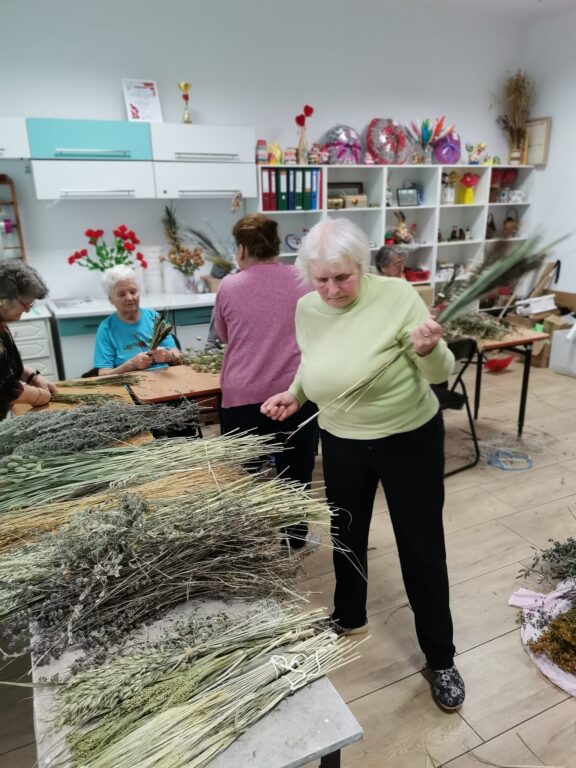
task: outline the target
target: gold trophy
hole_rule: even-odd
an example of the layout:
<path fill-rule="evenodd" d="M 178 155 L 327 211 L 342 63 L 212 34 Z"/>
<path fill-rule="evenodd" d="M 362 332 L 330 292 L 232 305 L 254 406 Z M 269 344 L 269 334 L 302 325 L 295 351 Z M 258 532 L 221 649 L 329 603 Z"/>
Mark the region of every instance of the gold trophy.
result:
<path fill-rule="evenodd" d="M 179 88 L 182 93 L 182 97 L 184 101 L 185 105 L 183 116 L 183 123 L 190 124 L 192 121 L 190 117 L 188 109 L 189 101 L 189 94 L 192 84 L 191 82 L 179 82 L 178 85 Z"/>

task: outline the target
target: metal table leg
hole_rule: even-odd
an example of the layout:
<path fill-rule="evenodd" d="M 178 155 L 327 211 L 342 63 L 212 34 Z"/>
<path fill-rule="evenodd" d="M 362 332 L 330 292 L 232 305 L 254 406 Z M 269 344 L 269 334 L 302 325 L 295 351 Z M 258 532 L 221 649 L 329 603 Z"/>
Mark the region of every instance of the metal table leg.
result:
<path fill-rule="evenodd" d="M 336 751 L 322 757 L 320 763 L 320 768 L 340 768 L 341 764 L 341 754 L 340 750 L 336 750 Z"/>
<path fill-rule="evenodd" d="M 517 435 L 519 439 L 522 435 L 525 417 L 526 405 L 528 390 L 532 353 L 532 344 L 525 345 L 524 358 L 524 364 L 522 381 L 518 422 L 518 428 Z"/>
<path fill-rule="evenodd" d="M 478 418 L 481 390 L 482 371 L 484 360 L 484 356 L 482 351 L 478 349 L 477 353 L 475 386 L 474 395 L 474 421 Z"/>

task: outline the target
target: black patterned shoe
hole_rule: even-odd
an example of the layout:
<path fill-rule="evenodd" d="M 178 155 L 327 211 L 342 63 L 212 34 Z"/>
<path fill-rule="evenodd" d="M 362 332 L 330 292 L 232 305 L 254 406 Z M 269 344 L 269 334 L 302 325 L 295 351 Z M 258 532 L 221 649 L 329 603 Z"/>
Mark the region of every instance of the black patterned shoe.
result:
<path fill-rule="evenodd" d="M 447 710 L 453 710 L 458 708 L 463 704 L 465 697 L 465 684 L 460 674 L 454 665 L 449 668 L 441 670 L 432 670 L 433 677 L 432 686 L 432 690 L 434 698 L 440 707 Z"/>

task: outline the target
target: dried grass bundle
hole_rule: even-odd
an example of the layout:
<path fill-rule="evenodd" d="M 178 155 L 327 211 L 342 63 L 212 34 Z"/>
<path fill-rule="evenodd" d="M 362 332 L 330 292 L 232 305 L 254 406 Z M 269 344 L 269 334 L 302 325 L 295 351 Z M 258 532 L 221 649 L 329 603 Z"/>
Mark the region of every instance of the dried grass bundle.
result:
<path fill-rule="evenodd" d="M 188 352 L 184 354 L 182 360 L 183 364 L 190 366 L 194 370 L 199 372 L 214 373 L 219 373 L 221 370 L 225 351 L 224 347 L 223 349 L 214 349 L 204 352 Z"/>
<path fill-rule="evenodd" d="M 0 482 L 0 513 L 48 504 L 55 501 L 81 497 L 107 489 L 114 483 L 125 487 L 177 472 L 178 465 L 187 469 L 198 467 L 210 468 L 212 464 L 229 464 L 237 466 L 259 459 L 263 455 L 282 451 L 282 445 L 274 443 L 273 437 L 230 433 L 226 435 L 200 440 L 158 440 L 144 445 L 88 450 L 77 454 L 49 456 L 40 460 L 32 458 L 22 460 L 22 465 L 13 455 L 0 460 L 1 469 L 7 469 Z M 19 421 L 21 417 L 10 421 Z"/>
<path fill-rule="evenodd" d="M 250 475 L 217 490 L 200 491 L 175 498 L 144 500 L 140 494 L 126 494 L 114 508 L 96 507 L 81 511 L 62 527 L 21 548 L 5 553 L 0 561 L 0 618 L 15 636 L 26 636 L 31 622 L 36 626 L 35 652 L 58 654 L 70 644 L 91 647 L 118 642 L 127 632 L 160 615 L 178 603 L 194 597 L 295 597 L 292 587 L 298 561 L 281 552 L 280 543 L 282 528 L 304 521 L 329 526 L 331 517 L 326 504 L 310 497 L 300 486 L 278 479 L 265 482 Z"/>
<path fill-rule="evenodd" d="M 509 136 L 513 147 L 523 147 L 526 131 L 526 125 L 535 93 L 535 84 L 525 71 L 518 69 L 516 73 L 508 77 L 504 83 L 502 95 L 499 100 L 504 106 L 506 111 L 497 117 L 497 123 Z"/>
<path fill-rule="evenodd" d="M 193 767 L 200 768 L 207 765 L 242 733 L 284 699 L 331 671 L 359 658 L 357 651 L 358 643 L 348 639 L 340 640 L 329 630 L 305 640 L 291 645 L 252 668 L 244 666 L 234 675 L 189 698 L 184 703 L 161 712 L 133 731 L 113 743 L 87 764 L 92 768 L 126 768 L 160 766 L 175 768 Z"/>
<path fill-rule="evenodd" d="M 268 656 L 275 650 L 315 636 L 326 630 L 326 618 L 322 609 L 302 614 L 294 604 L 283 607 L 272 605 L 238 620 L 224 615 L 186 622 L 156 643 L 132 647 L 110 659 L 106 665 L 81 671 L 57 686 L 55 693 L 58 715 L 55 728 L 70 725 L 80 728 L 99 718 L 94 728 L 87 733 L 78 730 L 66 738 L 75 759 L 82 763 L 94 758 L 107 746 L 131 732 L 155 715 L 195 697 L 241 673 L 259 657 Z"/>
<path fill-rule="evenodd" d="M 6 513 L 0 520 L 0 554 L 15 547 L 20 547 L 36 538 L 39 534 L 55 530 L 65 523 L 75 514 L 87 508 L 102 505 L 106 508 L 111 508 L 118 504 L 118 491 L 112 490 L 78 499 L 44 505 L 39 509 L 35 507 Z M 143 483 L 137 486 L 138 493 L 147 499 L 152 499 L 177 496 L 206 489 L 213 490 L 236 481 L 244 475 L 243 470 L 230 466 L 213 465 L 208 472 L 204 467 L 166 475 L 156 480 Z"/>
<path fill-rule="evenodd" d="M 138 383 L 142 377 L 134 373 L 118 374 L 106 376 L 100 376 L 88 378 L 74 379 L 62 381 L 58 382 L 58 388 L 74 387 L 83 388 L 90 388 L 104 385 L 109 386 L 124 386 Z"/>
<path fill-rule="evenodd" d="M 173 329 L 173 325 L 167 322 L 167 310 L 162 310 L 159 314 L 155 316 L 153 325 L 152 338 L 150 344 L 150 350 L 154 350 L 158 348 L 161 343 L 168 337 Z"/>
<path fill-rule="evenodd" d="M 52 394 L 50 402 L 54 403 L 73 404 L 80 404 L 101 405 L 113 401 L 118 400 L 120 396 L 110 393 L 101 392 L 95 393 L 79 393 L 57 392 Z"/>

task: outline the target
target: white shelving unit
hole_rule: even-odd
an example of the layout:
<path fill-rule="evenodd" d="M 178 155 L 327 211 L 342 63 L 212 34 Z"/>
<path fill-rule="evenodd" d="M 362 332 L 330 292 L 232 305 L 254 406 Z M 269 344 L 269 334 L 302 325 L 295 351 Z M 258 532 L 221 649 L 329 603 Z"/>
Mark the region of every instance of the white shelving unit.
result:
<path fill-rule="evenodd" d="M 427 270 L 428 278 L 420 282 L 434 286 L 443 283 L 451 267 L 463 268 L 481 255 L 487 244 L 502 236 L 502 224 L 509 214 L 517 215 L 519 223 L 518 235 L 513 240 L 524 240 L 530 233 L 532 203 L 534 199 L 534 168 L 526 166 L 515 167 L 516 180 L 505 187 L 513 192 L 521 189 L 524 202 L 500 202 L 500 189 L 494 181 L 504 171 L 511 171 L 509 166 L 433 165 L 393 165 L 322 166 L 322 182 L 321 207 L 317 210 L 262 210 L 262 171 L 279 166 L 258 166 L 258 210 L 278 220 L 283 250 L 282 258 L 291 263 L 297 255 L 286 246 L 286 238 L 290 235 L 302 237 L 311 226 L 325 218 L 347 217 L 361 227 L 368 237 L 374 252 L 384 243 L 386 233 L 392 230 L 400 212 L 405 216 L 407 227 L 415 230 L 415 241 L 405 248 L 407 268 Z M 369 207 L 334 209 L 327 208 L 328 184 L 355 185 L 361 183 Z M 442 175 L 454 172 L 460 176 L 468 172 L 479 175 L 480 179 L 474 189 L 474 198 L 472 203 L 459 202 L 462 185 L 456 184 L 454 203 L 442 203 Z M 420 188 L 420 205 L 398 206 L 397 191 L 418 184 Z M 496 238 L 486 240 L 486 226 L 491 213 L 496 227 Z M 449 240 L 453 231 L 460 235 L 464 233 L 467 239 Z"/>

